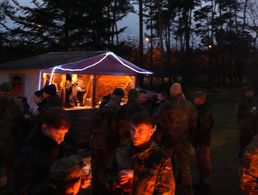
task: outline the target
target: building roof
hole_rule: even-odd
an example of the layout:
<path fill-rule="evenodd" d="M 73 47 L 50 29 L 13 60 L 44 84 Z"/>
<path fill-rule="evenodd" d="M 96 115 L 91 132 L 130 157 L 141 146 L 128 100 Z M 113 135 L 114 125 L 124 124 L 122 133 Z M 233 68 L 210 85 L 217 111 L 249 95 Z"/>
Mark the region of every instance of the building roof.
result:
<path fill-rule="evenodd" d="M 0 69 L 44 69 L 56 66 L 62 64 L 68 63 L 81 60 L 87 58 L 98 55 L 106 52 L 104 51 L 81 51 L 77 52 L 51 52 L 44 54 L 34 56 L 20 59 L 3 63 L 0 64 Z"/>
<path fill-rule="evenodd" d="M 141 68 L 122 58 L 118 56 L 112 52 L 100 51 L 94 51 L 88 52 L 52 52 L 44 54 L 22 59 L 8 62 L 0 64 L 0 69 L 39 69 L 43 72 L 54 73 L 70 74 L 72 73 L 81 74 L 108 75 L 125 75 L 148 74 L 152 74 L 152 72 Z"/>
<path fill-rule="evenodd" d="M 122 58 L 118 56 L 112 52 L 107 52 L 102 54 L 101 54 L 88 58 L 73 62 L 59 65 L 54 67 L 42 70 L 43 72 L 54 73 L 63 73 L 61 74 L 67 73 L 72 74 L 70 73 L 82 74 L 107 75 L 126 75 L 147 74 L 151 74 L 153 73 L 149 71 L 141 68 Z"/>

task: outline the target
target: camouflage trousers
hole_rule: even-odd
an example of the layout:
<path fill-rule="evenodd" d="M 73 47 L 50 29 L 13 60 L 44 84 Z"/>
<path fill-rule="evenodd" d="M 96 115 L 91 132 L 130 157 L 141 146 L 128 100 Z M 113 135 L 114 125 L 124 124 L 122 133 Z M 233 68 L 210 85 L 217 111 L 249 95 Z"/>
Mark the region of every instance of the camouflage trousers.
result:
<path fill-rule="evenodd" d="M 92 185 L 93 191 L 92 189 L 93 195 L 102 195 L 106 193 L 107 192 L 107 188 L 105 187 L 105 183 L 104 178 L 106 166 L 108 165 L 110 158 L 107 156 L 102 152 L 98 150 L 94 150 L 93 148 L 92 153 Z"/>
<path fill-rule="evenodd" d="M 245 147 L 251 142 L 252 138 L 256 135 L 257 131 L 256 129 L 257 129 L 256 125 L 257 121 L 255 121 L 251 118 L 246 118 L 238 121 L 239 123 L 239 146 L 240 146 L 239 150 L 239 154 L 241 155 Z"/>
<path fill-rule="evenodd" d="M 6 188 L 7 190 L 11 190 L 13 177 L 13 169 L 15 157 L 15 153 L 4 153 L 6 154 L 1 154 L 0 157 L 0 162 L 4 169 L 7 177 L 7 181 Z"/>
<path fill-rule="evenodd" d="M 202 145 L 198 146 L 195 146 L 195 151 L 197 162 L 198 167 L 199 171 L 200 179 L 200 183 L 211 184 L 211 180 L 212 166 L 210 152 L 210 146 Z"/>
<path fill-rule="evenodd" d="M 168 146 L 164 147 L 164 151 L 168 154 L 167 155 L 171 156 L 172 162 L 172 164 L 175 157 L 175 162 L 176 166 L 179 171 L 180 179 L 181 183 L 182 193 L 184 195 L 193 195 L 192 183 L 191 170 L 190 166 L 191 160 L 190 147 L 190 143 L 182 143 L 171 146 Z"/>
<path fill-rule="evenodd" d="M 241 155 L 245 147 L 250 143 L 252 139 L 252 135 L 249 129 L 245 128 L 241 127 L 243 128 L 240 128 L 239 135 L 239 155 Z"/>

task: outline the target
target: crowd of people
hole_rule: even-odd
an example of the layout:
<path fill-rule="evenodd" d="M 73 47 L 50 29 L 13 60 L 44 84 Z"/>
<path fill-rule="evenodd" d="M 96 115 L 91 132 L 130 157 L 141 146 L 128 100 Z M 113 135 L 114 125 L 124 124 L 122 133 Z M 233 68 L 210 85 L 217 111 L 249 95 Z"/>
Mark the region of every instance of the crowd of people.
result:
<path fill-rule="evenodd" d="M 213 125 L 213 117 L 210 104 L 206 101 L 206 92 L 197 90 L 194 94 L 194 102 L 192 103 L 185 98 L 181 85 L 175 82 L 171 87 L 169 92 L 163 92 L 158 95 L 158 100 L 155 105 L 147 101 L 147 91 L 141 90 L 131 89 L 128 94 L 128 102 L 120 107 L 121 101 L 124 95 L 123 90 L 119 88 L 115 89 L 106 103 L 102 103 L 98 111 L 92 135 L 91 143 L 92 157 L 92 180 L 93 194 L 171 194 L 175 194 L 175 189 L 178 188 L 180 193 L 185 195 L 202 194 L 209 195 L 211 180 L 211 161 L 210 152 L 211 132 Z M 196 153 L 200 176 L 200 182 L 193 186 L 190 165 L 191 153 L 190 155 L 190 144 L 194 146 Z M 178 176 L 178 182 L 174 179 Z"/>
<path fill-rule="evenodd" d="M 104 98 L 95 114 L 91 136 L 91 140 L 89 148 L 91 152 L 91 174 L 83 175 L 84 162 L 77 149 L 68 139 L 71 122 L 68 114 L 62 107 L 60 99 L 57 94 L 55 85 L 51 84 L 34 93 L 33 101 L 38 106 L 36 111 L 30 111 L 26 99 L 18 93 L 21 87 L 18 80 L 13 81 L 0 84 L 0 151 L 1 163 L 7 175 L 7 184 L 5 188 L 7 194 L 24 195 L 58 194 L 67 195 L 76 195 L 83 188 L 92 187 L 92 194 L 96 195 L 113 194 L 163 194 L 174 195 L 176 192 L 183 195 L 209 195 L 212 178 L 212 162 L 210 152 L 211 137 L 214 120 L 211 106 L 208 101 L 206 91 L 194 91 L 192 101 L 185 96 L 180 83 L 173 83 L 168 92 L 161 92 L 154 103 L 148 101 L 146 90 L 129 89 L 127 103 L 120 105 L 125 94 L 122 88 L 115 88 L 109 96 Z M 240 144 L 239 155 L 241 162 L 241 189 L 251 195 L 258 194 L 257 176 L 258 172 L 258 150 L 257 123 L 258 115 L 256 111 L 257 103 L 254 87 L 246 89 L 239 105 L 237 113 L 240 130 Z M 198 184 L 193 184 L 191 169 L 191 146 L 194 150 L 199 172 L 199 180 Z"/>

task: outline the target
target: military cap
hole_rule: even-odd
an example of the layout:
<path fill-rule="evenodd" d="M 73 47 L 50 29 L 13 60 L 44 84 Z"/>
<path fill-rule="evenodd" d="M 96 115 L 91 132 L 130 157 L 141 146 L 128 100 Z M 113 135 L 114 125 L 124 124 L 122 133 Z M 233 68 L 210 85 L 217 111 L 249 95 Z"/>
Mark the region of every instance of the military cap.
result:
<path fill-rule="evenodd" d="M 42 90 L 37 90 L 39 91 L 35 91 L 34 94 L 35 96 L 40 97 L 42 96 L 43 92 Z"/>
<path fill-rule="evenodd" d="M 113 92 L 111 93 L 117 96 L 124 97 L 124 93 L 125 94 L 122 88 L 115 88 Z"/>
<path fill-rule="evenodd" d="M 81 156 L 77 155 L 71 155 L 71 156 L 64 158 L 61 159 L 55 162 L 52 166 L 50 170 L 50 176 L 51 180 L 53 180 L 57 182 L 67 182 L 72 181 L 81 177 L 82 176 L 83 160 Z"/>
<path fill-rule="evenodd" d="M 57 95 L 56 94 L 56 86 L 53 84 L 52 84 L 45 86 L 42 90 L 42 91 L 51 96 Z"/>

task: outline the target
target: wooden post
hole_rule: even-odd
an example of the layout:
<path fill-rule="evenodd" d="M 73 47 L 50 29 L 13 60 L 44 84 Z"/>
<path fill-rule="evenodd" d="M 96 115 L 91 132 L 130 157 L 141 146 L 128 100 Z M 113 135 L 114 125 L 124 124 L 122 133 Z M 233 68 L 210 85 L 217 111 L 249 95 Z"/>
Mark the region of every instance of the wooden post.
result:
<path fill-rule="evenodd" d="M 133 88 L 136 88 L 137 84 L 137 76 L 132 76 L 134 83 L 134 84 Z"/>
<path fill-rule="evenodd" d="M 95 108 L 96 104 L 96 75 L 93 75 L 93 79 L 92 77 L 93 81 L 92 84 L 93 82 L 92 93 L 92 108 Z"/>

